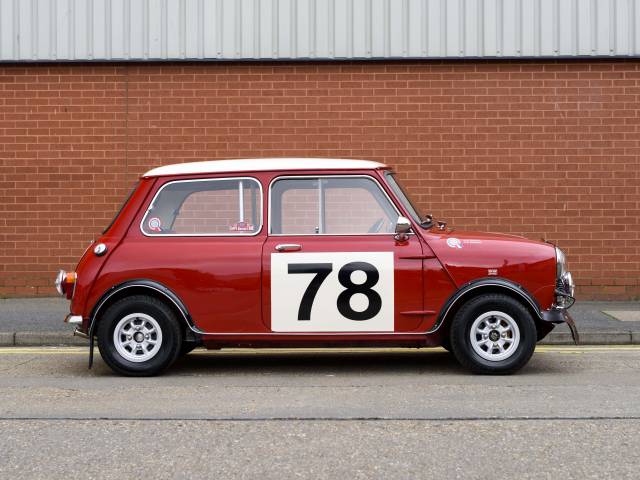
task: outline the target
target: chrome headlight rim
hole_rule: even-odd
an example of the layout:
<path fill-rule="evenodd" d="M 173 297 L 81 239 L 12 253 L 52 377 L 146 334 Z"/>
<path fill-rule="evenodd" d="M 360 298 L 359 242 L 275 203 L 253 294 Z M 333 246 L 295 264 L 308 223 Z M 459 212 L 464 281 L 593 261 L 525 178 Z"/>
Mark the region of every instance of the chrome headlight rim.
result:
<path fill-rule="evenodd" d="M 566 260 L 566 256 L 560 248 L 556 246 L 555 248 L 556 256 L 556 279 L 562 279 L 563 275 L 567 272 Z"/>
<path fill-rule="evenodd" d="M 560 283 L 563 287 L 564 292 L 571 297 L 574 297 L 575 288 L 575 284 L 573 280 L 572 276 L 570 272 L 566 271 L 560 279 Z"/>
<path fill-rule="evenodd" d="M 555 293 L 556 299 L 554 303 L 555 308 L 562 309 L 567 309 L 571 307 L 575 301 L 574 295 L 575 289 L 575 285 L 571 274 L 567 269 L 566 256 L 562 250 L 556 246 L 555 248 L 556 254 L 556 284 Z"/>

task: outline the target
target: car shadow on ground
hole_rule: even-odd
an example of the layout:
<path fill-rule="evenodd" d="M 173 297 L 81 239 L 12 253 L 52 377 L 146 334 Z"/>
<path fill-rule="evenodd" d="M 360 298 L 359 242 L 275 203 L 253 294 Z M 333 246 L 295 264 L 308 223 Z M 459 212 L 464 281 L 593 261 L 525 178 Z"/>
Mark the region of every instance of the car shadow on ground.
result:
<path fill-rule="evenodd" d="M 423 350 L 395 352 L 359 352 L 355 351 L 345 352 L 317 351 L 311 352 L 280 352 L 273 350 L 266 352 L 258 350 L 249 353 L 213 352 L 197 350 L 177 361 L 167 373 L 181 375 L 214 373 L 218 374 L 261 374 L 304 375 L 308 374 L 321 375 L 339 374 L 344 375 L 415 374 L 427 374 L 431 375 L 465 373 L 452 355 L 443 350 L 433 351 Z"/>
<path fill-rule="evenodd" d="M 440 349 L 430 349 L 376 352 L 369 349 L 362 351 L 353 350 L 348 352 L 327 350 L 319 351 L 280 351 L 274 348 L 267 351 L 261 349 L 237 351 L 197 349 L 189 354 L 177 360 L 162 376 L 191 376 L 276 375 L 297 376 L 308 375 L 321 376 L 346 375 L 365 376 L 388 375 L 422 375 L 437 376 L 452 375 L 467 376 L 472 374 L 458 363 L 451 353 Z M 557 365 L 543 356 L 534 354 L 534 358 L 516 375 L 534 375 L 575 370 L 567 365 Z M 96 353 L 96 361 L 91 373 L 98 377 L 115 375 Z"/>

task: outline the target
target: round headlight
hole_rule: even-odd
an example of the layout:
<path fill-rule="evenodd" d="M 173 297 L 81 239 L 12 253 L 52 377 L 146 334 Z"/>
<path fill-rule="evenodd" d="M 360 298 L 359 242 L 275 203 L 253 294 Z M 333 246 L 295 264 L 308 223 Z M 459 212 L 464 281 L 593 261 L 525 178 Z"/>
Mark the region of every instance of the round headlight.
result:
<path fill-rule="evenodd" d="M 562 278 L 563 275 L 566 271 L 566 259 L 565 255 L 561 249 L 557 247 L 555 247 L 556 254 L 556 258 L 557 278 Z"/>

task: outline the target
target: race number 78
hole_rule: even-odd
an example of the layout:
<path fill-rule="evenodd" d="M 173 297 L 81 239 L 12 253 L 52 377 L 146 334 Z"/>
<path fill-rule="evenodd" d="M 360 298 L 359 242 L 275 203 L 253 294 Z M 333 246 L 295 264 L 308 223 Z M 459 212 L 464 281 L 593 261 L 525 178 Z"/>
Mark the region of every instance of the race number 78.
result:
<path fill-rule="evenodd" d="M 270 328 L 275 332 L 385 332 L 394 331 L 394 252 L 289 252 L 271 254 L 270 284 L 271 310 Z"/>
<path fill-rule="evenodd" d="M 372 289 L 379 281 L 379 273 L 375 266 L 368 262 L 357 261 L 348 263 L 341 267 L 338 273 L 338 280 L 344 289 L 337 297 L 336 304 L 338 310 L 342 316 L 350 320 L 363 321 L 369 320 L 374 317 L 380 312 L 382 305 L 382 300 L 379 294 Z M 289 263 L 288 268 L 288 274 L 313 274 L 314 276 L 308 285 L 302 297 L 298 310 L 298 321 L 307 321 L 311 319 L 311 313 L 317 293 L 323 283 L 333 270 L 333 263 Z M 367 298 L 368 304 L 366 309 L 362 311 L 357 311 L 352 308 L 350 301 L 355 294 L 362 294 Z M 365 281 L 361 283 L 354 283 L 351 278 L 352 272 L 361 271 L 365 273 L 366 277 Z"/>

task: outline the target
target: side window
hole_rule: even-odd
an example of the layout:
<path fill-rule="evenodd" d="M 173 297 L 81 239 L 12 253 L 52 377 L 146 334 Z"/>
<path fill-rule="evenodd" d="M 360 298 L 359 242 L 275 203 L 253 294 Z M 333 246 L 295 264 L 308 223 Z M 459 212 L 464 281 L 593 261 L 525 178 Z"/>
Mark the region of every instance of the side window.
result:
<path fill-rule="evenodd" d="M 359 235 L 364 234 L 393 233 L 398 216 L 398 212 L 374 180 L 363 177 L 339 177 L 281 179 L 274 182 L 271 188 L 271 218 L 270 233 L 294 235 L 299 234 Z"/>
<path fill-rule="evenodd" d="M 142 221 L 142 231 L 147 235 L 254 235 L 260 230 L 262 205 L 260 185 L 255 179 L 234 179 L 189 180 L 170 182 L 161 188 L 152 202 Z"/>
<path fill-rule="evenodd" d="M 317 179 L 302 179 L 298 180 L 284 180 L 276 182 L 275 188 L 280 191 L 279 201 L 281 206 L 280 210 L 284 213 L 280 218 L 280 227 L 282 231 L 291 234 L 310 234 L 317 233 L 319 219 L 318 210 L 319 206 L 318 183 Z"/>

